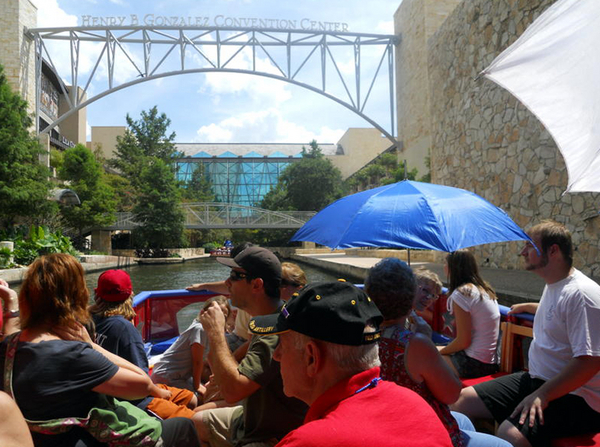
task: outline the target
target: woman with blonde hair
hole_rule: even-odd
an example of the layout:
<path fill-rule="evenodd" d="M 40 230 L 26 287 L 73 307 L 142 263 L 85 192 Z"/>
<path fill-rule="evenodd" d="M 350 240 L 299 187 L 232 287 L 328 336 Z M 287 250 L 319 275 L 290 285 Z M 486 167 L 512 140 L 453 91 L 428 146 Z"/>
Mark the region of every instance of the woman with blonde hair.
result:
<path fill-rule="evenodd" d="M 449 280 L 450 295 L 447 302 L 448 310 L 455 316 L 456 334 L 455 339 L 446 346 L 438 348 L 440 353 L 460 378 L 474 378 L 492 374 L 498 371 L 497 343 L 499 334 L 500 314 L 495 292 L 492 288 L 480 275 L 476 260 L 473 254 L 467 250 L 458 250 L 447 255 L 445 267 L 446 273 Z"/>
<path fill-rule="evenodd" d="M 117 417 L 120 426 L 130 432 L 130 445 L 199 446 L 198 439 L 193 423 L 187 419 L 177 418 L 166 421 L 158 421 L 132 405 L 110 399 L 105 396 L 130 400 L 143 398 L 155 392 L 156 387 L 141 369 L 104 349 L 92 341 L 83 326 L 90 318 L 88 311 L 89 293 L 85 282 L 83 268 L 75 258 L 66 254 L 51 254 L 37 259 L 29 266 L 19 294 L 21 330 L 6 339 L 0 346 L 0 364 L 4 366 L 3 377 L 8 374 L 9 389 L 3 390 L 11 393 L 33 432 L 34 444 L 39 447 L 60 446 L 84 446 L 115 445 L 114 426 L 99 433 L 94 424 L 85 422 L 98 415 L 114 411 L 114 416 L 118 416 L 117 406 L 127 411 L 128 417 L 123 420 Z M 108 401 L 116 403 L 105 406 Z"/>

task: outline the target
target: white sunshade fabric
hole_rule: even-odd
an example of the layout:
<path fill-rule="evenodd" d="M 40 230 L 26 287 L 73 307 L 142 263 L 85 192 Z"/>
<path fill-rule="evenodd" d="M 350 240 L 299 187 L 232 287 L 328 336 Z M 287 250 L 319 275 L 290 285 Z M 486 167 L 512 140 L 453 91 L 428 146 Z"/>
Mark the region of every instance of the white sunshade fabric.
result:
<path fill-rule="evenodd" d="M 600 191 L 600 46 L 600 0 L 559 0 L 540 15 L 527 29 L 517 41 L 500 54 L 482 74 L 510 92 L 526 106 L 542 123 L 553 137 L 565 160 L 569 178 L 566 192 Z"/>

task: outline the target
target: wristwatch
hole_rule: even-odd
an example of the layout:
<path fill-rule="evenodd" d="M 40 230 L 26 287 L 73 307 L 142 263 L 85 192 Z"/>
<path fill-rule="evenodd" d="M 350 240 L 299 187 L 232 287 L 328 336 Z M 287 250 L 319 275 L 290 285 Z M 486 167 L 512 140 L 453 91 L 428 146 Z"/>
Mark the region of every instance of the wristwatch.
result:
<path fill-rule="evenodd" d="M 19 317 L 20 313 L 19 309 L 15 310 L 5 310 L 3 316 L 4 320 L 10 319 L 12 318 Z"/>

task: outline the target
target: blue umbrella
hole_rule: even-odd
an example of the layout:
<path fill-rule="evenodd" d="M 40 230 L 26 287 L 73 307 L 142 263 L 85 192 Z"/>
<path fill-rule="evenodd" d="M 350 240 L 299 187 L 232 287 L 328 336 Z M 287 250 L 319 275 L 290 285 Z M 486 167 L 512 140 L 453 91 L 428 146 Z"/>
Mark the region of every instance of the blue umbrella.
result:
<path fill-rule="evenodd" d="M 331 248 L 378 247 L 426 249 L 450 252 L 463 248 L 488 243 L 521 240 L 531 240 L 527 235 L 504 211 L 472 192 L 457 188 L 405 180 L 400 182 L 353 194 L 338 200 L 322 210 L 297 231 L 291 241 L 312 241 Z"/>

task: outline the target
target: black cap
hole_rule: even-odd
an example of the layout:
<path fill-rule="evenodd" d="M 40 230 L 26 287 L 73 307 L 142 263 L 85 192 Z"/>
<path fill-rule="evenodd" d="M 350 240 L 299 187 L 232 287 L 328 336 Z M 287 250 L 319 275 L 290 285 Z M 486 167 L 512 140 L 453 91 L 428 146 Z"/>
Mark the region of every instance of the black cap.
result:
<path fill-rule="evenodd" d="M 266 281 L 271 281 L 280 282 L 282 273 L 281 264 L 278 258 L 270 250 L 257 246 L 253 246 L 245 249 L 233 258 L 218 257 L 217 261 L 222 264 L 234 268 L 240 268 L 246 271 L 251 276 L 257 278 L 261 278 Z"/>
<path fill-rule="evenodd" d="M 321 282 L 308 285 L 294 295 L 283 307 L 280 313 L 255 317 L 250 322 L 249 327 L 252 333 L 259 335 L 276 334 L 292 330 L 316 339 L 343 345 L 361 345 L 375 342 L 380 338 L 379 325 L 384 319 L 375 304 L 364 291 L 347 282 L 341 280 L 337 282 Z M 375 326 L 376 332 L 364 332 L 367 322 Z"/>

